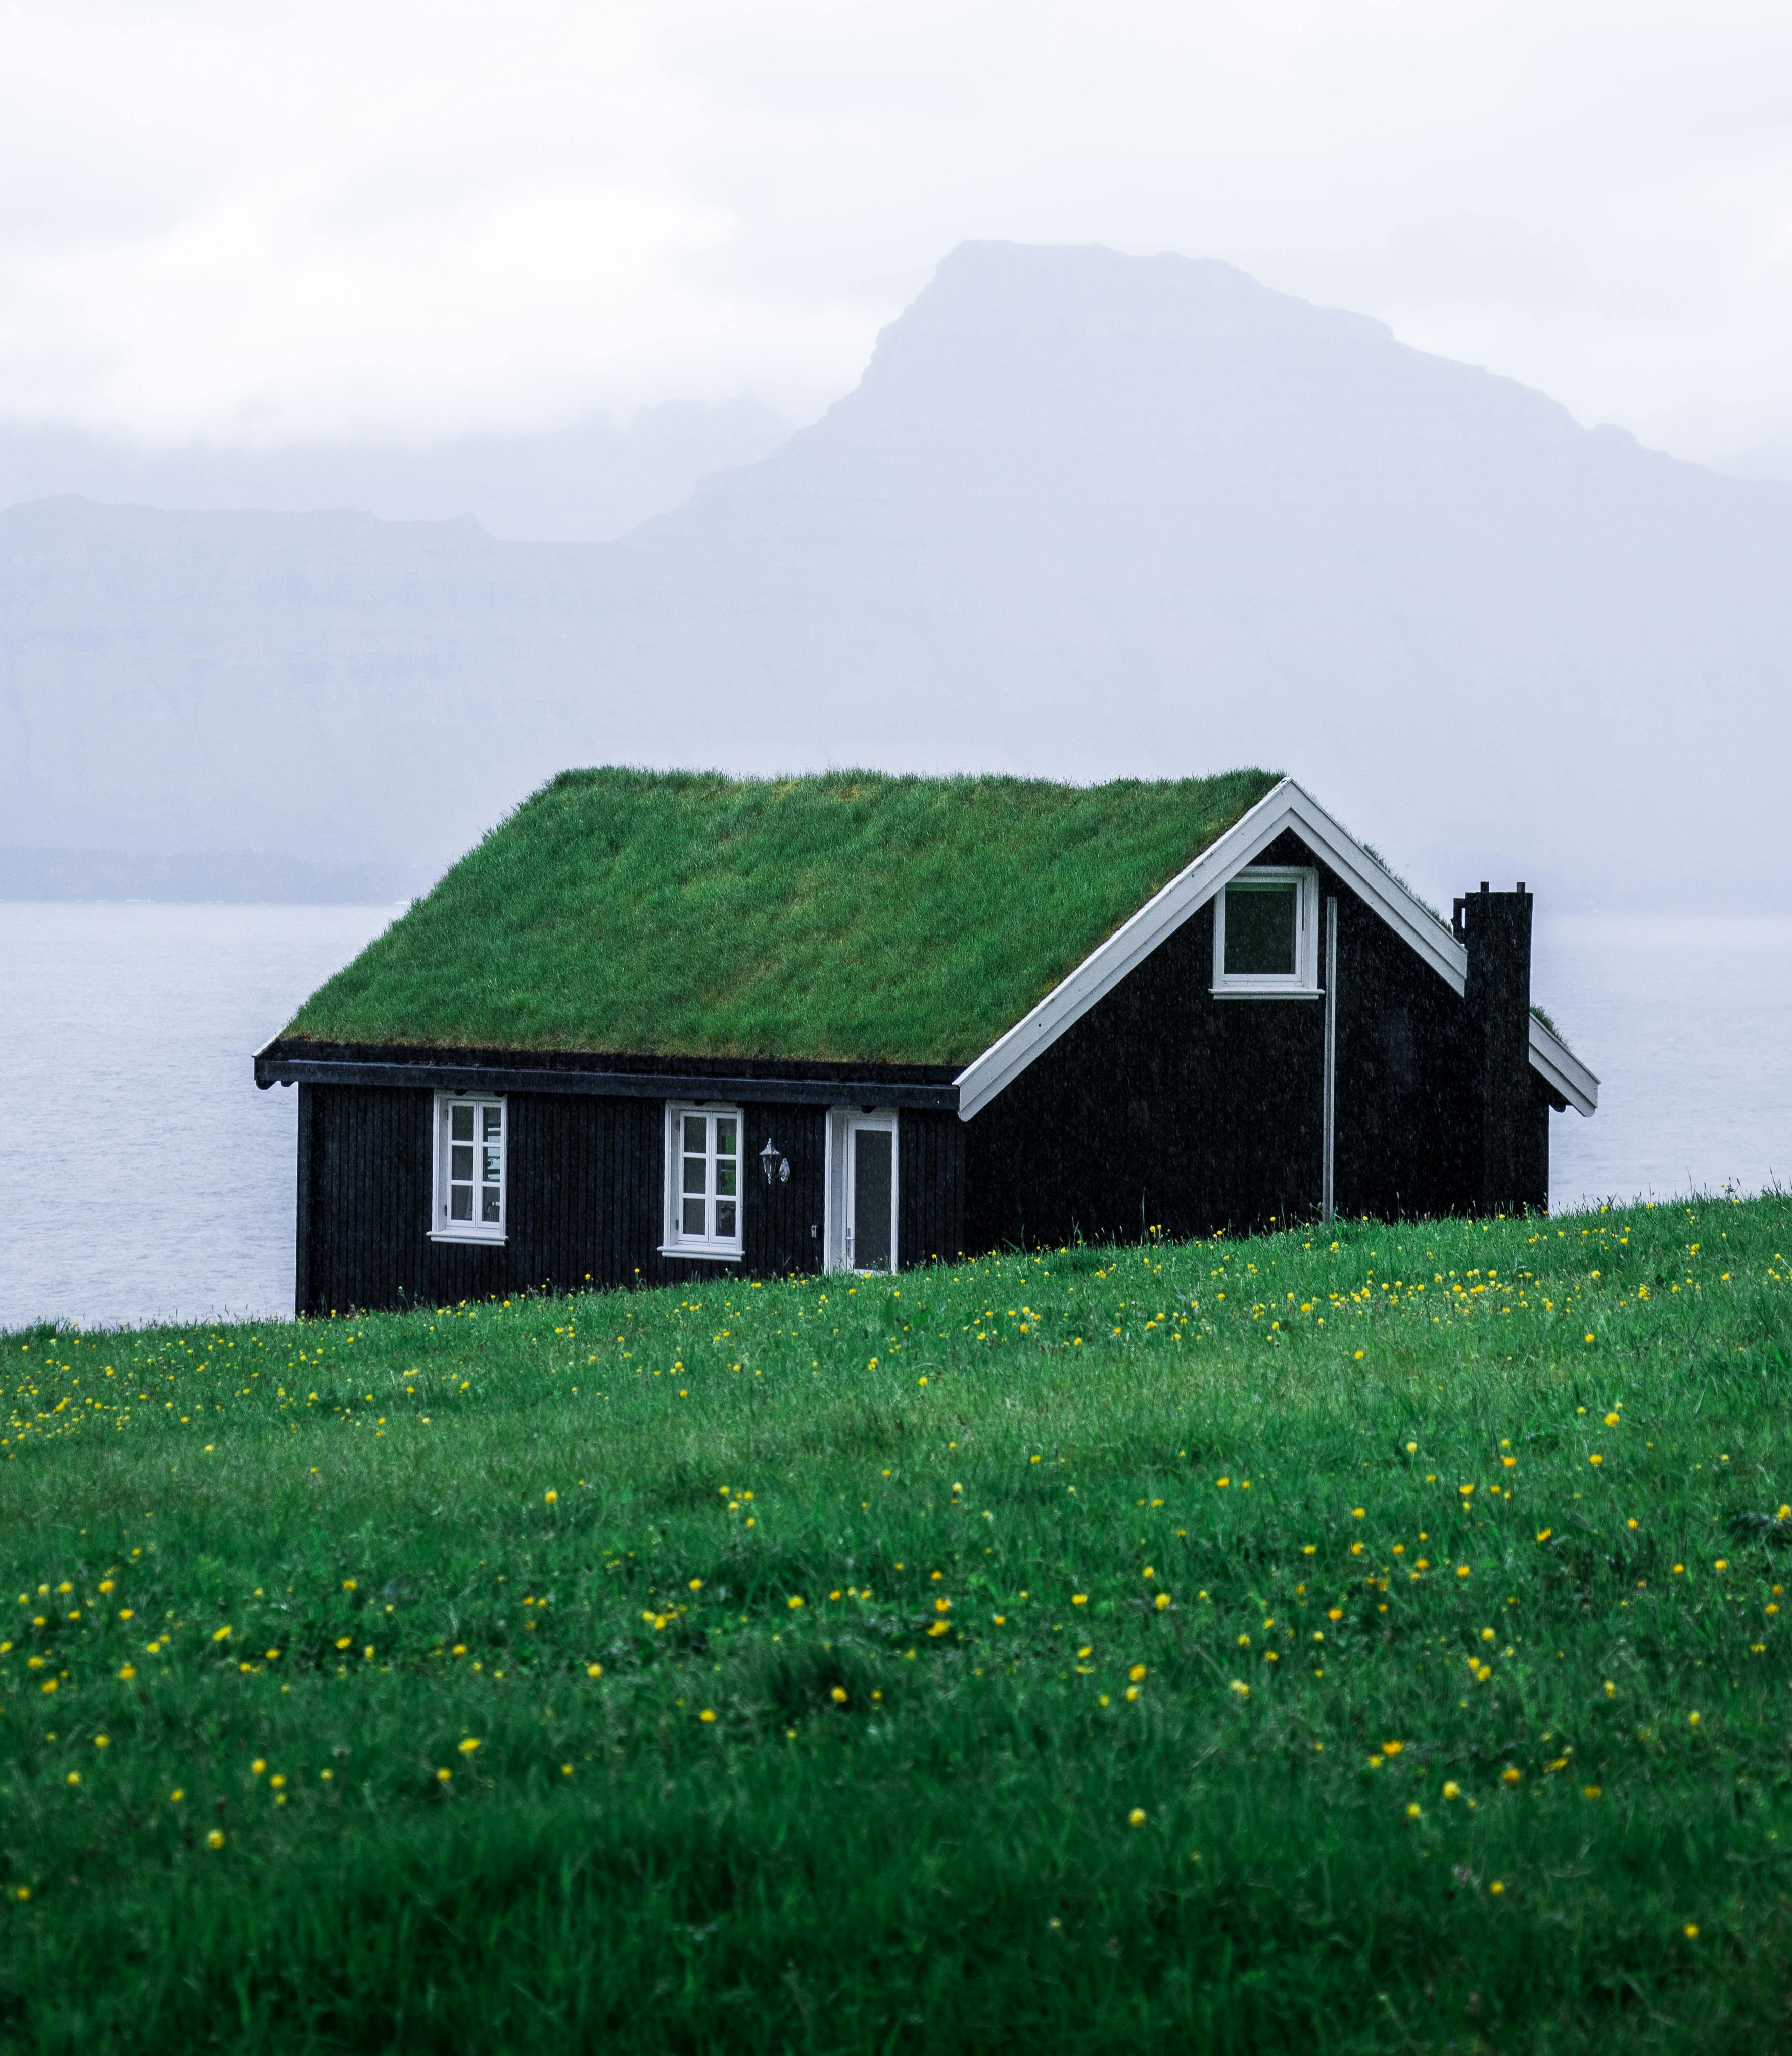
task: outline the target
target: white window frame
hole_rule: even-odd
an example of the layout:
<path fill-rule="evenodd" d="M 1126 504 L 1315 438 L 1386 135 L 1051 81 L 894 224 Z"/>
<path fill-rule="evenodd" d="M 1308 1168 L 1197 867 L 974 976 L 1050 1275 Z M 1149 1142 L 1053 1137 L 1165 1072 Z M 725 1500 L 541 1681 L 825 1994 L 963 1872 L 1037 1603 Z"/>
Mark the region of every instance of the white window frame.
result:
<path fill-rule="evenodd" d="M 746 1127 L 742 1107 L 720 1102 L 667 1102 L 665 1125 L 665 1164 L 663 1213 L 663 1238 L 659 1253 L 666 1256 L 720 1261 L 740 1261 L 743 1256 L 744 1214 L 748 1186 L 746 1153 Z M 731 1196 L 736 1202 L 735 1232 L 732 1237 L 686 1235 L 682 1228 L 683 1119 L 689 1114 L 707 1118 L 706 1218 L 713 1223 L 715 1200 L 715 1124 L 718 1119 L 731 1119 L 735 1122 L 736 1160 L 736 1192 Z"/>
<path fill-rule="evenodd" d="M 1242 868 L 1214 897 L 1212 997 L 1220 998 L 1251 997 L 1321 998 L 1319 975 L 1319 880 L 1316 869 L 1299 866 L 1257 865 Z M 1292 974 L 1228 974 L 1225 969 L 1226 895 L 1232 886 L 1257 884 L 1296 885 L 1296 971 Z"/>
<path fill-rule="evenodd" d="M 431 1222 L 428 1239 L 436 1242 L 502 1245 L 508 1240 L 508 1103 L 504 1095 L 489 1093 L 438 1091 L 433 1095 L 431 1116 L 433 1174 Z M 493 1146 L 485 1133 L 485 1109 L 495 1108 L 498 1113 L 498 1218 L 495 1224 L 477 1219 L 456 1220 L 450 1218 L 451 1188 L 457 1181 L 452 1176 L 452 1110 L 458 1106 L 473 1109 L 475 1173 L 484 1171 L 478 1154 Z M 477 1174 L 470 1180 L 477 1207 L 485 1180 Z"/>
<path fill-rule="evenodd" d="M 864 1129 L 887 1130 L 891 1135 L 891 1274 L 900 1267 L 900 1131 L 896 1109 L 837 1107 L 829 1109 L 825 1149 L 824 1268 L 831 1271 L 857 1270 L 851 1260 L 852 1195 L 846 1172 L 852 1133 Z M 884 1275 L 878 1273 L 860 1271 L 861 1275 Z"/>

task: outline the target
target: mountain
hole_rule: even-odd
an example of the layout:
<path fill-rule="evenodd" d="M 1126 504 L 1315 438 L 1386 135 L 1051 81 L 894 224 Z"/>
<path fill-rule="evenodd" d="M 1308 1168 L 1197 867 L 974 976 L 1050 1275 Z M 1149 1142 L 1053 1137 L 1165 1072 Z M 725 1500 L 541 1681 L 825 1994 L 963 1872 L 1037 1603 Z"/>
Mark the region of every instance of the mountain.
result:
<path fill-rule="evenodd" d="M 294 443 L 259 449 L 199 442 L 156 447 L 57 424 L 0 423 L 0 507 L 67 494 L 176 511 L 256 510 L 311 512 L 351 508 L 395 521 L 474 517 L 492 535 L 526 540 L 603 540 L 683 502 L 703 475 L 763 458 L 787 437 L 793 424 L 769 409 L 743 399 L 721 404 L 671 403 L 643 410 L 625 428 L 597 413 L 562 428 L 528 433 L 475 433 L 421 444 L 383 441 Z"/>
<path fill-rule="evenodd" d="M 445 858 L 555 767 L 608 759 L 768 770 L 860 761 L 895 769 L 984 768 L 1079 777 L 1178 775 L 1256 761 L 1293 771 L 1433 894 L 1520 875 L 1562 904 L 1776 905 L 1792 880 L 1778 795 L 1792 725 L 1792 487 L 1723 476 L 1644 450 L 1619 429 L 1584 429 L 1541 394 L 1401 345 L 1378 322 L 1292 300 L 1218 263 L 1082 249 L 965 245 L 881 338 L 860 386 L 765 461 L 708 479 L 686 504 L 602 545 L 502 544 L 470 524 L 392 525 L 358 516 L 159 515 L 64 500 L 0 513 L 0 805 L 29 824 L 8 840 L 257 846 L 428 864 Z"/>

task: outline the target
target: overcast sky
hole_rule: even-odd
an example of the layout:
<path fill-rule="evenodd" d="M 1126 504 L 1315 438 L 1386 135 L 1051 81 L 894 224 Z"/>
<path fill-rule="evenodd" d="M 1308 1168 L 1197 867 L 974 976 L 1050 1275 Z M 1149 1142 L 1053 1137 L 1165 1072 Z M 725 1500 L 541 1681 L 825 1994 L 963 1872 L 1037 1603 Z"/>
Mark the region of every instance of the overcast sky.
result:
<path fill-rule="evenodd" d="M 1786 0 L 353 0 L 12 3 L 0 20 L 0 415 L 80 421 L 148 437 L 251 437 L 551 425 L 586 410 L 746 393 L 809 413 L 853 383 L 876 335 L 961 239 L 1084 241 L 1228 258 L 1276 287 L 1380 315 L 1410 342 L 1507 373 L 1683 455 L 1718 457 L 1792 437 L 1792 12 Z"/>

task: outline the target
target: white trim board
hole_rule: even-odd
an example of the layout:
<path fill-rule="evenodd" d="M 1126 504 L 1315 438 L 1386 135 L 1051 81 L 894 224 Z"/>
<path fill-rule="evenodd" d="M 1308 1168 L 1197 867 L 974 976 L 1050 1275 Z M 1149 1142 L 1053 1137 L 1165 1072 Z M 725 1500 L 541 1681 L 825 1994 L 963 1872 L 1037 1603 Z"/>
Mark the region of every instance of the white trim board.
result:
<path fill-rule="evenodd" d="M 970 1121 L 1283 832 L 1291 829 L 1458 993 L 1466 990 L 1466 951 L 1446 927 L 1292 778 L 1284 778 L 958 1076 L 959 1119 Z M 1591 1115 L 1597 1105 L 1598 1078 L 1533 1016 L 1529 1029 L 1530 1062 L 1547 1082 L 1583 1115 Z"/>

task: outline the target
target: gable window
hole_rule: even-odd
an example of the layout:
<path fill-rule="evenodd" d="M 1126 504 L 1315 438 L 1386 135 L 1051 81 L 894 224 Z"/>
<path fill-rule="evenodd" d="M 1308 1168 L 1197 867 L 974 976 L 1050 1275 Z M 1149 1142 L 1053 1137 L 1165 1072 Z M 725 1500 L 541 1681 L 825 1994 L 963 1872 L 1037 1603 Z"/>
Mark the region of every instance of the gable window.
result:
<path fill-rule="evenodd" d="M 1299 867 L 1258 866 L 1246 868 L 1229 881 L 1215 901 L 1213 994 L 1216 996 L 1318 996 L 1318 882 L 1316 871 Z"/>
<path fill-rule="evenodd" d="M 672 1105 L 667 1109 L 666 1230 L 663 1255 L 738 1259 L 742 1254 L 741 1156 L 742 1117 L 740 1109 Z"/>
<path fill-rule="evenodd" d="M 434 1240 L 502 1243 L 506 1237 L 506 1106 L 503 1097 L 441 1093 L 435 1095 L 434 1202 L 430 1236 Z"/>
<path fill-rule="evenodd" d="M 829 1113 L 827 1138 L 825 1209 L 828 1232 L 824 1260 L 827 1268 L 892 1272 L 897 1268 L 898 1123 L 895 1112 L 836 1109 Z"/>

